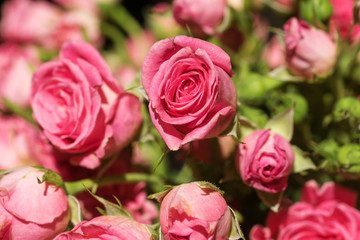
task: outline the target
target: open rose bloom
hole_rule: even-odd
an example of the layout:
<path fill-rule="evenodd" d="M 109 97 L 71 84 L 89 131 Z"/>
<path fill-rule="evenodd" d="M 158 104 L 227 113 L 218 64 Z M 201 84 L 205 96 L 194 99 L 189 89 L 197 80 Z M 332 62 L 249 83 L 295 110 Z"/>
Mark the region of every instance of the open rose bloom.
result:
<path fill-rule="evenodd" d="M 337 239 L 341 240 L 352 239 L 360 239 L 360 212 L 354 207 L 357 199 L 357 194 L 332 182 L 325 183 L 320 190 L 315 180 L 307 181 L 302 193 L 301 201 L 294 204 L 281 210 L 278 214 L 270 213 L 267 220 L 267 227 L 264 228 L 259 225 L 254 226 L 251 231 L 250 236 L 250 240 L 266 240 L 277 239 L 281 240 L 304 239 L 312 239 L 316 240 L 325 239 Z"/>
<path fill-rule="evenodd" d="M 199 39 L 182 36 L 177 36 L 172 39 L 164 39 L 154 44 L 147 55 L 144 61 L 142 71 L 142 84 L 149 98 L 149 110 L 151 118 L 155 126 L 166 143 L 170 150 L 177 150 L 183 145 L 194 140 L 215 137 L 222 133 L 232 121 L 235 114 L 236 102 L 236 93 L 234 85 L 231 79 L 231 66 L 229 56 L 220 48 L 215 45 Z"/>
<path fill-rule="evenodd" d="M 95 168 L 100 165 L 100 159 L 108 156 L 121 149 L 129 143 L 141 124 L 140 103 L 137 97 L 124 91 L 115 80 L 107 65 L 97 50 L 87 43 L 80 41 L 69 41 L 62 47 L 59 60 L 45 63 L 37 70 L 33 78 L 31 101 L 34 112 L 34 117 L 43 129 L 44 133 L 51 143 L 64 152 L 72 154 L 71 163 L 89 168 Z"/>

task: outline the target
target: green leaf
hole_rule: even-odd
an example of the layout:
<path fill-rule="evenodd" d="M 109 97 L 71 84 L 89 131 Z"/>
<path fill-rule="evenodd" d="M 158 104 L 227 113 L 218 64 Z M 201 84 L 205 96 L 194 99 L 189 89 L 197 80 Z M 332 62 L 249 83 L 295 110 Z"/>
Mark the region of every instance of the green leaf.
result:
<path fill-rule="evenodd" d="M 170 153 L 168 152 L 170 151 L 167 147 L 161 156 L 159 160 L 154 168 L 154 173 L 156 170 L 162 162 L 166 156 L 168 154 L 166 153 Z"/>
<path fill-rule="evenodd" d="M 131 35 L 138 33 L 142 31 L 142 28 L 138 21 L 131 15 L 125 7 L 120 4 L 116 4 L 118 5 L 109 6 L 107 9 L 103 8 L 103 10 L 107 11 L 109 17 L 128 34 Z"/>
<path fill-rule="evenodd" d="M 78 223 L 82 221 L 81 208 L 80 204 L 76 197 L 71 195 L 68 195 L 68 200 L 70 211 L 70 218 L 71 222 L 74 226 L 78 224 Z"/>
<path fill-rule="evenodd" d="M 283 195 L 283 191 L 276 193 L 270 193 L 262 191 L 255 189 L 257 194 L 264 204 L 270 208 L 273 212 L 278 212 L 280 205 L 282 201 Z"/>
<path fill-rule="evenodd" d="M 232 220 L 232 224 L 228 240 L 236 240 L 241 239 L 245 240 L 245 238 L 243 232 L 241 230 L 237 216 L 234 210 L 228 206 L 229 211 L 230 209 Z"/>
<path fill-rule="evenodd" d="M 304 152 L 301 149 L 294 145 L 292 145 L 295 157 L 293 173 L 301 173 L 308 170 L 315 170 L 316 168 L 315 164 L 313 162 L 310 158 L 306 157 Z"/>
<path fill-rule="evenodd" d="M 235 83 L 236 87 L 238 91 L 238 95 L 240 99 L 255 100 L 264 98 L 266 93 L 272 89 L 273 89 L 283 84 L 283 82 L 268 76 L 261 75 L 257 73 L 249 73 L 241 75 L 237 78 L 239 78 Z"/>
<path fill-rule="evenodd" d="M 246 104 L 241 104 L 239 107 L 239 111 L 241 115 L 242 116 L 249 120 L 254 124 L 260 128 L 263 128 L 268 120 L 268 117 L 266 113 L 261 110 L 260 109 L 248 106 L 244 105 Z"/>
<path fill-rule="evenodd" d="M 268 121 L 266 125 L 265 124 L 265 129 L 271 128 L 272 132 L 280 135 L 289 141 L 291 140 L 293 133 L 293 125 L 294 107 L 292 107 L 277 115 Z"/>
<path fill-rule="evenodd" d="M 46 169 L 41 181 L 38 178 L 39 183 L 43 183 L 43 182 L 47 181 L 54 184 L 58 187 L 62 188 L 65 192 L 66 190 L 63 179 L 62 179 L 60 175 L 54 171 L 47 169 Z M 39 169 L 43 169 L 45 168 L 41 168 L 37 167 Z"/>
<path fill-rule="evenodd" d="M 14 114 L 19 116 L 23 118 L 34 125 L 37 126 L 37 125 L 35 121 L 32 116 L 32 110 L 30 109 L 25 109 L 16 104 L 12 102 L 8 99 L 6 98 L 2 98 L 2 101 L 6 108 L 12 112 Z"/>
<path fill-rule="evenodd" d="M 114 196 L 113 196 L 116 200 L 118 203 L 118 205 L 111 202 L 103 198 L 96 195 L 90 191 L 88 190 L 89 193 L 96 199 L 101 203 L 104 205 L 106 214 L 108 215 L 115 216 L 121 216 L 133 219 L 133 218 L 122 206 L 119 200 Z"/>

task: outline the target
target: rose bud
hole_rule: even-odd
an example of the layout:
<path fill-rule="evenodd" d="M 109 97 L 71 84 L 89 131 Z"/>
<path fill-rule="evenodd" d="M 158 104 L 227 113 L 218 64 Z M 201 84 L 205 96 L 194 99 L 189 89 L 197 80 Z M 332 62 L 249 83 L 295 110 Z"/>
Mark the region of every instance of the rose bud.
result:
<path fill-rule="evenodd" d="M 284 26 L 285 34 L 284 38 L 287 64 L 289 69 L 293 74 L 310 79 L 313 79 L 315 75 L 320 77 L 324 77 L 329 74 L 332 70 L 336 60 L 336 44 L 327 33 L 310 26 L 305 22 L 296 18 L 292 18 L 286 22 Z"/>
<path fill-rule="evenodd" d="M 230 57 L 220 48 L 208 42 L 198 39 L 185 36 L 177 36 L 173 38 L 161 40 L 154 44 L 145 58 L 142 70 L 142 84 L 149 98 L 149 110 L 152 121 L 170 150 L 178 150 L 181 146 L 194 140 L 215 137 L 222 133 L 229 125 L 232 121 L 235 114 L 236 102 L 236 90 L 231 78 L 231 70 Z"/>
<path fill-rule="evenodd" d="M 78 224 L 70 231 L 65 232 L 60 234 L 54 238 L 54 240 L 91 239 L 107 240 L 110 239 L 149 240 L 151 239 L 151 235 L 149 231 L 146 226 L 131 219 L 120 216 L 100 216 L 88 221 L 83 221 Z"/>
<path fill-rule="evenodd" d="M 39 182 L 44 174 L 44 171 L 31 167 L 25 167 L 16 170 L 5 175 L 0 180 L 0 212 L 2 225 L 0 235 L 1 239 L 5 239 L 22 240 L 26 239 L 49 240 L 66 229 L 70 218 L 68 203 L 66 194 L 62 189 L 49 182 Z"/>
<path fill-rule="evenodd" d="M 215 29 L 218 25 L 220 25 L 224 17 L 225 12 L 226 8 L 226 0 L 199 0 L 195 1 L 185 0 L 175 0 L 173 3 L 173 14 L 175 19 L 178 23 L 184 27 L 188 26 L 194 35 L 202 35 L 206 34 L 208 35 L 212 35 L 216 32 Z"/>
<path fill-rule="evenodd" d="M 263 51 L 262 55 L 262 59 L 266 62 L 269 67 L 269 68 L 274 69 L 281 66 L 285 65 L 285 52 L 283 47 L 276 36 L 275 36 L 271 38 L 271 39 L 266 45 Z"/>
<path fill-rule="evenodd" d="M 31 102 L 33 109 L 33 116 L 42 128 L 45 135 L 55 147 L 66 153 L 75 154 L 70 160 L 73 164 L 93 169 L 100 165 L 100 159 L 107 157 L 126 146 L 137 132 L 142 122 L 142 117 L 140 111 L 140 100 L 135 96 L 126 92 L 119 86 L 106 63 L 98 51 L 89 44 L 82 41 L 70 41 L 64 44 L 60 52 L 60 60 L 51 61 L 41 65 L 34 75 L 31 94 Z"/>
<path fill-rule="evenodd" d="M 209 186 L 202 186 L 195 182 L 192 183 L 182 184 L 170 190 L 161 202 L 160 215 L 160 222 L 161 230 L 164 235 L 164 240 L 187 239 L 198 239 L 221 240 L 225 240 L 229 236 L 232 220 L 230 211 L 224 199 L 220 193 Z"/>
<path fill-rule="evenodd" d="M 288 175 L 291 173 L 294 161 L 294 153 L 289 142 L 281 136 L 270 132 L 270 129 L 266 130 L 258 130 L 254 132 L 242 139 L 243 143 L 239 144 L 238 150 L 236 158 L 237 169 L 244 183 L 254 188 L 265 192 L 274 193 L 285 190 L 287 186 Z"/>

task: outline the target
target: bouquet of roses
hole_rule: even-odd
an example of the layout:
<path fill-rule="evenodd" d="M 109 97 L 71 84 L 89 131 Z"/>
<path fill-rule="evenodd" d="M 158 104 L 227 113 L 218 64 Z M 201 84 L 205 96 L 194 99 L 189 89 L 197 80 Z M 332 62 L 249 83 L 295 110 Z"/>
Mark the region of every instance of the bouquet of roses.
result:
<path fill-rule="evenodd" d="M 358 200 L 360 172 L 360 25 L 360 4 L 354 0 L 189 0 L 155 1 L 140 3 L 112 0 L 8 0 L 1 4 L 0 40 L 0 238 L 12 240 L 84 239 L 175 240 L 231 240 L 244 239 L 257 240 L 360 239 L 360 214 Z"/>

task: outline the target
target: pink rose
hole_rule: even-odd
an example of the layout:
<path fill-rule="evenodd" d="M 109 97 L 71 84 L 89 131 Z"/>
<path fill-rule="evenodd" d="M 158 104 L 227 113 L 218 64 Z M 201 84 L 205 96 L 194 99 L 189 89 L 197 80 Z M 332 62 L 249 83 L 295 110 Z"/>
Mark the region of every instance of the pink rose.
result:
<path fill-rule="evenodd" d="M 55 161 L 55 157 L 52 150 L 52 146 L 48 144 L 45 138 L 33 125 L 21 118 L 17 117 L 7 117 L 9 118 L 0 117 L 0 151 L 2 155 L 0 162 L 0 169 L 8 169 L 21 166 L 34 165 L 38 165 L 44 162 L 46 163 L 51 161 Z"/>
<path fill-rule="evenodd" d="M 356 25 L 354 25 L 353 20 L 353 13 L 354 5 L 356 1 L 354 0 L 330 0 L 331 6 L 332 4 L 333 13 L 330 19 L 330 27 L 334 32 L 338 31 L 342 39 L 348 39 L 353 42 L 354 41 L 359 41 L 360 37 L 360 26 Z"/>
<path fill-rule="evenodd" d="M 45 38 L 39 40 L 40 44 L 44 47 L 50 49 L 59 49 L 62 45 L 64 43 L 69 40 L 82 40 L 86 38 L 92 45 L 99 46 L 102 41 L 100 30 L 100 26 L 99 17 L 94 12 L 88 11 L 81 9 L 73 9 L 75 10 L 67 11 L 63 12 L 59 17 L 57 22 L 53 27 L 53 31 Z"/>
<path fill-rule="evenodd" d="M 4 97 L 16 104 L 22 107 L 29 107 L 30 100 L 30 96 L 31 82 L 33 72 L 32 68 L 37 67 L 40 63 L 39 58 L 35 49 L 30 47 L 21 47 L 14 43 L 5 43 L 0 46 L 0 99 Z"/>
<path fill-rule="evenodd" d="M 266 45 L 263 51 L 262 55 L 262 59 L 266 62 L 269 67 L 269 68 L 274 69 L 281 66 L 285 65 L 286 61 L 285 60 L 285 52 L 283 47 L 280 43 L 278 39 L 274 35 Z"/>
<path fill-rule="evenodd" d="M 0 216 L 1 230 L 0 235 L 1 239 L 6 239 L 21 240 L 26 239 L 49 240 L 66 229 L 70 218 L 68 203 L 66 194 L 62 189 L 48 182 L 39 183 L 39 179 L 42 179 L 44 172 L 38 169 L 30 167 L 24 167 L 9 173 L 2 177 L 0 181 Z"/>
<path fill-rule="evenodd" d="M 1 31 L 1 36 L 6 40 L 21 42 L 37 42 L 49 36 L 53 31 L 54 27 L 59 19 L 61 12 L 53 5 L 45 1 L 17 0 L 12 0 L 4 3 L 2 10 L 2 18 L 0 27 Z"/>
<path fill-rule="evenodd" d="M 269 128 L 268 130 L 258 130 L 254 132 L 242 139 L 243 143 L 239 144 L 238 151 L 236 158 L 237 169 L 244 183 L 252 187 L 265 192 L 275 193 L 286 189 L 288 176 L 291 173 L 294 161 L 294 153 L 289 142 L 280 135 L 271 133 Z"/>
<path fill-rule="evenodd" d="M 315 207 L 308 203 L 304 202 L 300 202 L 295 204 L 289 208 L 288 212 L 279 229 L 278 239 L 286 240 L 297 239 L 341 239 L 345 240 L 350 239 L 359 239 L 360 235 L 360 214 L 358 210 L 344 203 L 333 201 L 326 201 Z"/>
<path fill-rule="evenodd" d="M 193 34 L 198 35 L 204 35 L 202 34 L 212 35 L 216 32 L 215 28 L 220 25 L 224 17 L 225 12 L 226 8 L 226 0 L 199 0 L 195 1 L 189 0 L 175 0 L 173 3 L 173 14 L 175 19 L 178 23 L 184 27 L 189 26 Z"/>
<path fill-rule="evenodd" d="M 94 168 L 100 165 L 100 159 L 108 156 L 121 149 L 129 143 L 141 124 L 142 118 L 140 111 L 140 103 L 137 97 L 122 90 L 117 84 L 107 65 L 97 50 L 87 43 L 80 41 L 73 41 L 65 43 L 61 50 L 59 60 L 45 63 L 34 73 L 31 97 L 34 118 L 43 129 L 45 135 L 55 147 L 63 151 L 74 155 L 71 160 L 74 164 L 90 168 Z"/>
<path fill-rule="evenodd" d="M 258 225 L 254 226 L 250 235 L 251 240 L 277 239 L 281 240 L 304 239 L 340 239 L 344 240 L 351 239 L 359 239 L 360 235 L 360 213 L 355 207 L 356 197 L 356 193 L 331 182 L 324 184 L 320 190 L 316 182 L 312 180 L 307 182 L 304 187 L 302 192 L 301 201 L 294 204 L 288 208 L 284 208 L 278 214 L 270 213 L 267 220 L 267 227 L 263 228 Z M 261 238 L 265 233 L 267 238 Z"/>
<path fill-rule="evenodd" d="M 189 239 L 226 240 L 229 234 L 231 226 L 231 214 L 225 200 L 219 192 L 207 186 L 201 186 L 197 183 L 182 184 L 172 189 L 161 202 L 160 215 L 160 222 L 161 230 L 164 235 L 164 240 Z"/>
<path fill-rule="evenodd" d="M 97 239 L 101 240 L 116 239 L 147 240 L 151 240 L 151 235 L 149 231 L 146 226 L 133 220 L 124 217 L 118 216 L 100 216 L 88 221 L 83 221 L 78 224 L 70 231 L 65 232 L 60 234 L 53 239 L 55 240 L 88 239 Z"/>
<path fill-rule="evenodd" d="M 149 98 L 149 111 L 154 124 L 170 150 L 177 150 L 183 145 L 194 140 L 215 137 L 222 133 L 232 121 L 235 114 L 236 102 L 236 91 L 233 83 L 231 79 L 231 66 L 229 56 L 220 48 L 208 42 L 199 39 L 183 36 L 177 36 L 171 39 L 164 39 L 154 44 L 147 55 L 144 61 L 142 71 L 142 82 L 145 90 Z"/>
<path fill-rule="evenodd" d="M 273 240 L 275 239 L 271 237 L 271 233 L 270 229 L 265 227 L 265 228 L 260 225 L 254 225 L 251 230 L 249 236 L 250 234 L 250 240 Z"/>
<path fill-rule="evenodd" d="M 311 79 L 316 75 L 320 77 L 323 77 L 327 75 L 331 72 L 336 61 L 336 44 L 327 33 L 310 26 L 305 22 L 296 18 L 292 18 L 284 24 L 285 35 L 284 39 L 285 43 L 286 58 L 288 67 L 291 72 L 296 75 Z"/>

